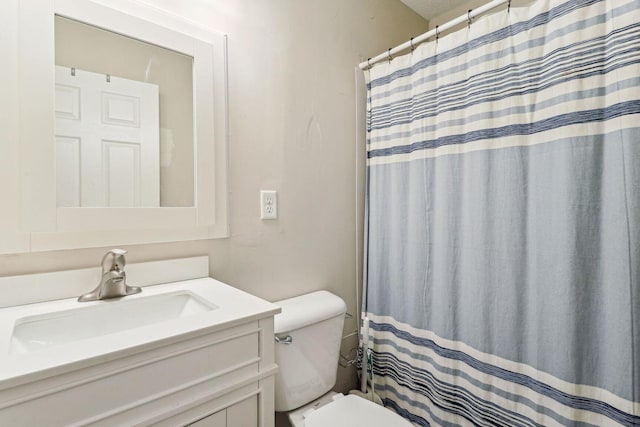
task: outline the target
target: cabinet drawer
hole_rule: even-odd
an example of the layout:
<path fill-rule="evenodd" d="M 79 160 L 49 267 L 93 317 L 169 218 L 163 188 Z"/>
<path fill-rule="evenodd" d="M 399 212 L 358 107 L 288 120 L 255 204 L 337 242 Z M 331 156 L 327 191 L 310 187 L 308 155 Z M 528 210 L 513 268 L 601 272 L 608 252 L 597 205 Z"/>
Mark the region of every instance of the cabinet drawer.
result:
<path fill-rule="evenodd" d="M 259 371 L 260 354 L 259 341 L 260 332 L 255 323 L 227 330 L 220 334 L 205 335 L 190 341 L 188 347 L 181 343 L 175 343 L 148 352 L 140 357 L 123 358 L 99 367 L 92 376 L 89 372 L 82 381 L 69 381 L 63 376 L 56 378 L 56 382 L 65 384 L 35 393 L 29 399 L 3 409 L 0 413 L 0 425 L 30 426 L 37 425 L 102 424 L 106 425 L 129 424 L 143 414 L 166 411 L 166 407 L 186 399 L 190 400 L 225 389 L 229 384 L 257 375 Z M 59 411 L 65 407 L 73 407 L 74 411 Z"/>

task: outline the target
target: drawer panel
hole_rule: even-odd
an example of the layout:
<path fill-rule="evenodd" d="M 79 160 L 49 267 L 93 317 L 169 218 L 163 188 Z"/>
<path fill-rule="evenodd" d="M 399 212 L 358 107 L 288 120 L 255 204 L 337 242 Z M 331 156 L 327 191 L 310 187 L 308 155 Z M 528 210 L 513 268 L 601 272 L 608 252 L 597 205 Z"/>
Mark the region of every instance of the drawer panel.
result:
<path fill-rule="evenodd" d="M 5 408 L 0 411 L 0 425 L 24 426 L 39 425 L 55 426 L 98 422 L 126 411 L 135 420 L 136 408 L 151 405 L 157 400 L 171 401 L 172 394 L 185 396 L 185 390 L 194 389 L 201 393 L 204 388 L 213 392 L 241 379 L 257 375 L 259 371 L 259 330 L 255 326 L 241 330 L 238 334 L 213 335 L 198 339 L 197 344 L 189 347 L 173 344 L 160 351 L 154 350 L 154 358 L 139 364 L 132 357 L 131 366 L 127 366 L 126 359 L 119 361 L 111 372 L 104 370 L 92 380 L 67 388 L 63 386 L 49 391 L 34 399 Z"/>

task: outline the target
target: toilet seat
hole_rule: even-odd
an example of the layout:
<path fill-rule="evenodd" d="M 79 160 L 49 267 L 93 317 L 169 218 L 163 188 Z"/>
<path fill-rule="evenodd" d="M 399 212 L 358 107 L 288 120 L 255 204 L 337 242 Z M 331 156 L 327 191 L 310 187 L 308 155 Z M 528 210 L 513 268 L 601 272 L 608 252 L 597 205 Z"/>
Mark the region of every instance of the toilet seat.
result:
<path fill-rule="evenodd" d="M 305 414 L 305 427 L 352 427 L 356 426 L 379 427 L 411 427 L 412 425 L 406 420 L 395 413 L 383 407 L 363 398 L 353 395 L 342 396 L 338 395 L 334 401 L 317 409 Z"/>

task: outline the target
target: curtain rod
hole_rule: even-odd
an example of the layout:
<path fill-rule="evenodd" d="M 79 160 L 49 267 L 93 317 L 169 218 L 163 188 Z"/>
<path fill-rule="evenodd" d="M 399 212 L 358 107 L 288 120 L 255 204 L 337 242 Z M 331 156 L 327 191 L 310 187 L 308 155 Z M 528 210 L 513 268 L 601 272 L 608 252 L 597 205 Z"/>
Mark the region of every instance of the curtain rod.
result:
<path fill-rule="evenodd" d="M 408 48 L 411 48 L 433 36 L 437 36 L 442 32 L 447 30 L 463 22 L 470 22 L 472 18 L 477 16 L 506 3 L 511 3 L 511 0 L 493 0 L 486 4 L 481 6 L 476 9 L 470 10 L 466 14 L 447 22 L 433 29 L 398 46 L 359 64 L 359 68 L 363 70 L 369 68 L 374 64 L 383 60 L 389 59 L 394 54 L 402 51 Z"/>

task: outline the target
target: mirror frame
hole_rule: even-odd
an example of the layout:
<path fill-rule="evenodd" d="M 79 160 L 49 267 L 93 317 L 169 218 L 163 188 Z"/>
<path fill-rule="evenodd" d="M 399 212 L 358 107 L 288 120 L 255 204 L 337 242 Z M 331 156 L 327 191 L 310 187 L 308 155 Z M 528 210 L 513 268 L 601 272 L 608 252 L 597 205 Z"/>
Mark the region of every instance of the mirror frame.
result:
<path fill-rule="evenodd" d="M 29 235 L 31 251 L 35 251 L 206 239 L 228 237 L 227 188 L 227 97 L 226 36 L 212 33 L 160 10 L 129 0 L 111 0 L 108 6 L 92 0 L 20 0 L 19 52 L 20 72 L 19 124 L 22 177 L 22 218 L 20 231 Z M 195 207 L 121 208 L 60 208 L 56 207 L 54 134 L 55 128 L 54 101 L 55 70 L 54 14 L 65 17 L 188 55 L 193 56 Z"/>

